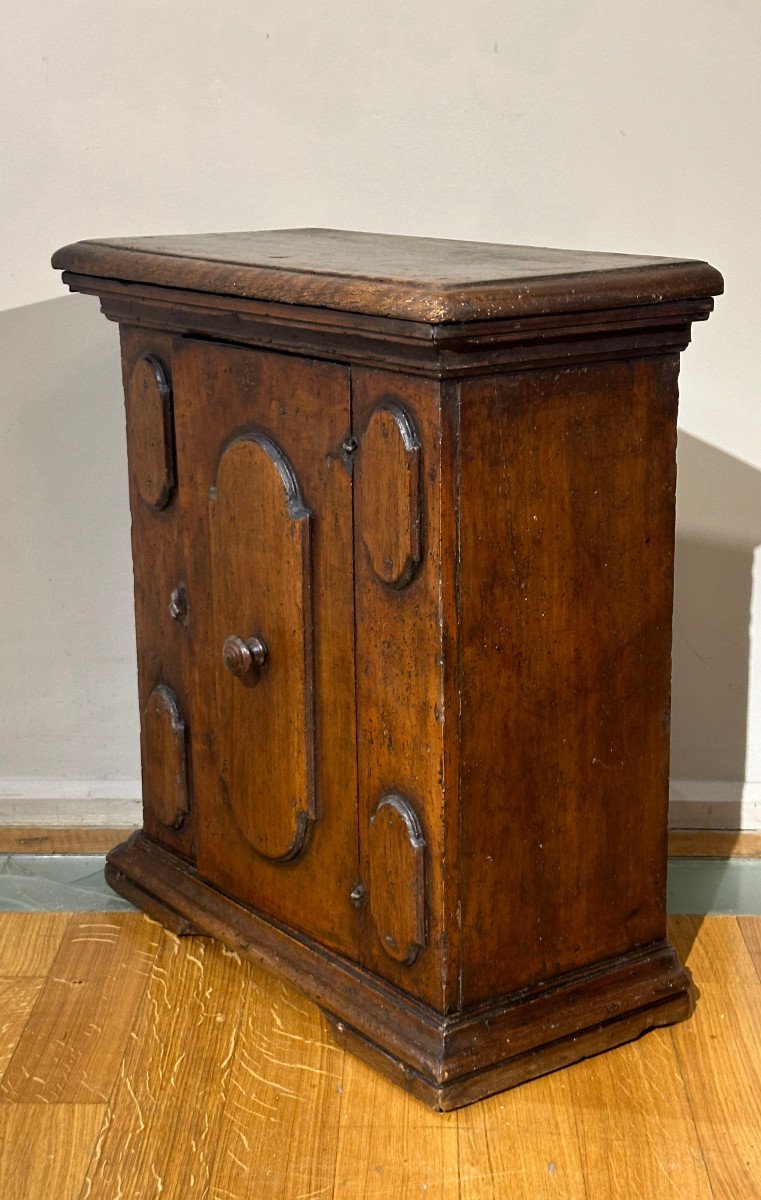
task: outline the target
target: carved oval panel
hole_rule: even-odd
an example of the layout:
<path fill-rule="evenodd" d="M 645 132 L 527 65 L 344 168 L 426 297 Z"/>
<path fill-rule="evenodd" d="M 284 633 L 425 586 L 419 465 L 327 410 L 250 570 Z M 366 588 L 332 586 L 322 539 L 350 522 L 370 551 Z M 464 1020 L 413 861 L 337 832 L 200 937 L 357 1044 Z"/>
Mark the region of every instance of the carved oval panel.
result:
<path fill-rule="evenodd" d="M 316 817 L 311 530 L 311 514 L 304 504 L 292 467 L 279 447 L 267 435 L 253 431 L 236 436 L 223 450 L 210 500 L 213 607 L 218 725 L 215 754 L 221 795 L 246 841 L 260 854 L 273 861 L 287 861 L 303 850 Z M 233 672 L 223 658 L 223 648 L 238 640 L 246 646 L 260 642 L 267 650 L 257 671 Z"/>
<path fill-rule="evenodd" d="M 426 946 L 425 840 L 417 814 L 408 800 L 399 794 L 389 792 L 379 800 L 369 822 L 369 907 L 376 930 L 385 951 L 395 960 L 408 965 L 414 962 L 422 948 Z"/>
<path fill-rule="evenodd" d="M 420 442 L 410 417 L 399 405 L 389 402 L 378 406 L 370 417 L 362 439 L 361 464 L 357 484 L 362 490 L 364 521 L 362 536 L 375 574 L 380 581 L 396 589 L 404 588 L 410 582 L 421 559 L 422 521 L 421 503 Z"/>
<path fill-rule="evenodd" d="M 162 683 L 153 689 L 141 714 L 141 738 L 143 793 L 144 804 L 162 824 L 170 828 L 180 828 L 190 808 L 188 778 L 187 733 L 179 701 L 172 689 Z"/>
<path fill-rule="evenodd" d="M 138 489 L 145 503 L 154 509 L 161 510 L 167 505 L 175 486 L 176 478 L 171 389 L 163 366 L 154 356 L 147 354 L 136 361 L 126 392 L 128 444 Z"/>

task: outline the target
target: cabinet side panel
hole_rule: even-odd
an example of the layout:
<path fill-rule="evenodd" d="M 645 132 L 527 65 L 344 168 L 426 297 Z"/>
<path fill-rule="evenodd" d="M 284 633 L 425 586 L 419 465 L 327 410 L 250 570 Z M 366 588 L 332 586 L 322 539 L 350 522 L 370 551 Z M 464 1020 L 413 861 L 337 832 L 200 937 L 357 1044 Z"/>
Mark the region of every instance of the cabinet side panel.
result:
<path fill-rule="evenodd" d="M 463 925 L 463 1004 L 508 992 L 664 937 L 677 383 L 678 359 L 669 357 L 480 379 L 462 385 L 460 570 L 462 703 L 461 782 Z"/>
<path fill-rule="evenodd" d="M 450 541 L 454 517 L 450 492 L 442 488 L 442 474 L 449 488 L 451 443 L 442 448 L 441 388 L 439 383 L 381 371 L 355 370 L 352 379 L 353 430 L 359 446 L 355 465 L 355 564 L 360 872 L 364 885 L 384 891 L 363 906 L 363 960 L 366 965 L 405 990 L 444 1010 L 455 995 L 446 930 L 444 880 L 452 868 L 449 849 L 453 836 L 445 755 L 445 731 L 457 718 L 447 710 L 443 658 L 445 631 L 454 609 L 453 577 L 442 572 L 442 537 Z M 407 815 L 407 834 L 398 821 L 394 854 L 384 854 L 379 829 L 390 804 Z M 412 931 L 402 949 L 394 944 L 392 927 Z"/>
<path fill-rule="evenodd" d="M 181 610 L 187 575 L 184 538 L 186 515 L 186 494 L 179 471 L 175 476 L 173 436 L 171 338 L 158 331 L 121 327 L 122 362 L 127 418 L 127 431 L 137 643 L 138 686 L 144 756 L 150 729 L 151 696 L 156 688 L 169 688 L 190 738 L 195 722 L 191 677 L 194 635 Z M 188 755 L 183 783 L 185 813 L 180 813 L 174 786 L 157 790 L 154 771 L 147 771 L 143 762 L 143 817 L 146 833 L 191 859 L 195 852 L 195 819 L 192 761 Z M 142 375 L 159 377 L 170 391 L 162 408 L 148 389 L 136 386 Z M 159 483 L 155 466 L 157 459 L 163 464 L 171 462 L 171 487 Z M 173 618 L 171 608 L 173 591 L 180 606 Z M 147 487 L 147 480 L 158 487 L 155 494 Z"/>

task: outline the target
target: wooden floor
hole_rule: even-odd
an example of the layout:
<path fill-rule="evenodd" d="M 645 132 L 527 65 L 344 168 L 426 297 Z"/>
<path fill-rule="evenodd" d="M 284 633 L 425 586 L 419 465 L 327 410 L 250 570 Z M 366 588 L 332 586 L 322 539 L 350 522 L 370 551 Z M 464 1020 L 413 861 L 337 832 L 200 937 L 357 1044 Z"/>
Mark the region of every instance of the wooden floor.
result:
<path fill-rule="evenodd" d="M 570 1197 L 574 1200 L 657 1200 L 662 1197 L 750 1200 L 761 1195 L 761 918 L 675 918 L 671 934 L 691 967 L 701 994 L 695 1016 L 688 1022 L 454 1114 L 433 1114 L 332 1045 L 320 1014 L 300 994 L 206 939 L 179 940 L 139 915 L 0 913 L 0 1196 L 5 1200 L 269 1200 L 407 1200 Z"/>

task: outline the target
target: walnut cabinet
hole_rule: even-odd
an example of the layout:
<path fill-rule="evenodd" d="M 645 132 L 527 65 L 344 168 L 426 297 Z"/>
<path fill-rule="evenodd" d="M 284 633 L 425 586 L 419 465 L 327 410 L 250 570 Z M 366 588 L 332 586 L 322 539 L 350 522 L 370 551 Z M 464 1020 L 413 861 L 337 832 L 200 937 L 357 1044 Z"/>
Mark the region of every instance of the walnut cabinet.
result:
<path fill-rule="evenodd" d="M 677 374 L 692 322 L 707 317 L 722 277 L 705 263 L 317 230 L 79 242 L 53 257 L 72 290 L 99 295 L 105 315 L 120 324 L 132 517 L 144 800 L 144 828 L 108 855 L 110 885 L 178 933 L 214 935 L 295 982 L 322 1007 L 345 1044 L 431 1105 L 450 1109 L 619 1043 L 690 1013 L 689 980 L 665 937 L 665 890 Z"/>

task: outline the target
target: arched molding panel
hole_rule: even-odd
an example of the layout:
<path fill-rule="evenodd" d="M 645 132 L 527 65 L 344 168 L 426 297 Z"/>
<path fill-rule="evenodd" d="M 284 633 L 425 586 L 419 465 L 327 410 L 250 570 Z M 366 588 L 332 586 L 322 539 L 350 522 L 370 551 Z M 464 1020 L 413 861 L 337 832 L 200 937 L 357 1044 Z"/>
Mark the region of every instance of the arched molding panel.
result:
<path fill-rule="evenodd" d="M 403 589 L 410 583 L 422 558 L 421 446 L 415 427 L 408 413 L 397 403 L 385 400 L 371 414 L 363 433 L 356 481 L 362 492 L 364 522 L 361 535 L 374 572 L 379 581 L 394 589 Z"/>
<path fill-rule="evenodd" d="M 398 793 L 388 793 L 379 800 L 370 818 L 368 846 L 369 860 L 369 908 L 376 931 L 386 953 L 401 964 L 412 964 L 426 944 L 425 856 L 426 843 L 418 816 L 409 800 Z"/>
<path fill-rule="evenodd" d="M 266 434 L 253 429 L 238 433 L 223 447 L 210 497 L 211 561 L 218 717 L 216 759 L 220 793 L 246 841 L 262 856 L 273 861 L 289 861 L 305 848 L 317 811 L 315 764 L 314 668 L 312 593 L 311 513 L 305 506 L 296 476 L 283 450 Z"/>
<path fill-rule="evenodd" d="M 127 432 L 138 490 L 145 503 L 152 509 L 159 511 L 168 505 L 176 485 L 176 470 L 171 389 L 164 366 L 154 355 L 144 354 L 135 362 L 126 392 Z"/>
<path fill-rule="evenodd" d="M 143 798 L 145 807 L 167 828 L 177 829 L 181 828 L 190 809 L 187 730 L 179 700 L 174 691 L 165 684 L 158 684 L 151 692 L 141 714 L 141 741 L 143 772 Z"/>

